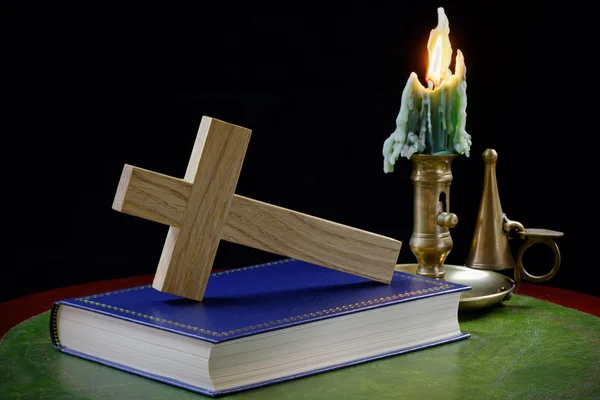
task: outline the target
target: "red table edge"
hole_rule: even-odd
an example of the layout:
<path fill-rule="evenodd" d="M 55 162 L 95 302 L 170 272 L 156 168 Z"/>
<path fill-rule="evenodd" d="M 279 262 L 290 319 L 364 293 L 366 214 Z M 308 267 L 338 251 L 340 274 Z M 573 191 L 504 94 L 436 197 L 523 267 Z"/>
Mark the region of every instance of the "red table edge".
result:
<path fill-rule="evenodd" d="M 0 339 L 12 328 L 27 319 L 49 310 L 55 301 L 73 297 L 85 296 L 128 287 L 149 284 L 153 281 L 153 274 L 132 277 L 101 281 L 59 288 L 33 294 L 10 300 L 0 304 Z M 515 294 L 528 296 L 547 301 L 594 315 L 600 318 L 600 297 L 590 295 L 552 287 L 523 282 Z"/>

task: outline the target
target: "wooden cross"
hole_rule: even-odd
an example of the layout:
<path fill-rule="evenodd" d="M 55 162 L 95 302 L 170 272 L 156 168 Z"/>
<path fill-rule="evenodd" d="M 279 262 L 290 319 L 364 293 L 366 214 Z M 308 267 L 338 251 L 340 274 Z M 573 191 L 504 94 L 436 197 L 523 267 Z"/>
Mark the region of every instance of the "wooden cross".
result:
<path fill-rule="evenodd" d="M 180 179 L 125 164 L 123 169 L 112 208 L 123 213 L 165 224 L 170 226 L 152 286 L 157 290 L 200 301 L 203 297 L 219 243 L 221 239 L 342 271 L 385 283 L 390 283 L 402 243 L 397 240 L 234 194 L 235 189 L 252 130 L 203 116 L 184 178 Z"/>

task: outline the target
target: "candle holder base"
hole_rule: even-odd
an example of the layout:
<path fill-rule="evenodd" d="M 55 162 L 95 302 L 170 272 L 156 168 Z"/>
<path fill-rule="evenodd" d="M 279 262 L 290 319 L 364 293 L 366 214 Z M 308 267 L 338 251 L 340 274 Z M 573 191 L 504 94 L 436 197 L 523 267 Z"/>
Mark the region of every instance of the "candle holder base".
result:
<path fill-rule="evenodd" d="M 501 302 L 507 301 L 512 297 L 513 293 L 516 289 L 515 281 L 504 275 L 493 271 L 473 269 L 465 266 L 453 265 L 445 265 L 445 273 L 444 280 L 450 282 L 470 286 L 472 289 L 468 291 L 462 292 L 459 304 L 459 312 L 464 313 L 491 307 Z M 418 264 L 397 264 L 394 270 L 409 273 L 414 275 L 418 275 Z"/>

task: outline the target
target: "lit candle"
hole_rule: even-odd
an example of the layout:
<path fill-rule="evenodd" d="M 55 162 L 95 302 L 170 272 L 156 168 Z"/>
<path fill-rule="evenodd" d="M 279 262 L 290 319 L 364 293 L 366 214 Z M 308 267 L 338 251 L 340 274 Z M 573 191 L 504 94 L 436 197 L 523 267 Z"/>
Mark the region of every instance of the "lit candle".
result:
<path fill-rule="evenodd" d="M 449 38 L 449 22 L 441 6 L 438 10 L 438 26 L 431 31 L 427 45 L 429 56 L 429 65 L 426 78 L 428 87 L 423 87 L 415 73 L 411 73 L 402 94 L 400 111 L 396 119 L 396 129 L 384 143 L 383 149 L 384 163 L 384 172 L 392 172 L 396 161 L 401 156 L 409 159 L 415 153 L 439 155 L 446 154 L 464 154 L 468 157 L 471 144 L 471 136 L 465 131 L 467 102 L 466 89 L 466 68 L 461 50 L 457 50 L 454 75 L 450 69 L 452 50 Z"/>

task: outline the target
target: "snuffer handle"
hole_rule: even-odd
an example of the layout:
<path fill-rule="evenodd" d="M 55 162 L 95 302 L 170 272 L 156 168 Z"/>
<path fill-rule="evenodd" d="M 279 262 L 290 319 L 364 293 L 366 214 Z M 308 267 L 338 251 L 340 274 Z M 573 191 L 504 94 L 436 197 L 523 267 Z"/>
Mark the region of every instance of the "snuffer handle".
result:
<path fill-rule="evenodd" d="M 516 232 L 521 232 L 526 231 L 524 227 L 520 222 L 511 220 L 505 215 L 507 214 L 503 214 L 503 229 L 507 234 L 510 240 L 512 238 L 511 235 L 512 234 Z"/>

